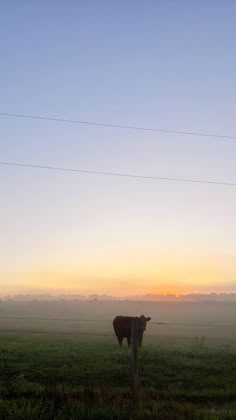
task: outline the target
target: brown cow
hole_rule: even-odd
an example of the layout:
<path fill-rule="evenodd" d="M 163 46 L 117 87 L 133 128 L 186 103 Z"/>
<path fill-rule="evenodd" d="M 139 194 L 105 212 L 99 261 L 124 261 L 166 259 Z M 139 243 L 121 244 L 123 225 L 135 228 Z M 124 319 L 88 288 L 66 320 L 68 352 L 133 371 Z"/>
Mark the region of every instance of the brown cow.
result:
<path fill-rule="evenodd" d="M 113 321 L 113 327 L 117 338 L 120 345 L 121 347 L 124 338 L 127 338 L 128 346 L 129 347 L 130 347 L 131 339 L 131 320 L 135 318 L 134 317 L 124 316 L 116 316 Z M 138 319 L 138 334 L 139 346 L 141 347 L 143 336 L 143 334 L 146 328 L 146 322 L 151 320 L 150 316 L 146 318 L 143 314 Z"/>

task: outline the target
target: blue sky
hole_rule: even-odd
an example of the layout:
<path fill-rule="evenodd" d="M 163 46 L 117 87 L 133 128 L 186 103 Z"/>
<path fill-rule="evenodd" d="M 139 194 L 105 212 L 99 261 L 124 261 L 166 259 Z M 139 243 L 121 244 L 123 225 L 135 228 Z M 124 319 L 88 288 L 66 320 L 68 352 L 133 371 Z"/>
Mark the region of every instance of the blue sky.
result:
<path fill-rule="evenodd" d="M 235 12 L 236 2 L 206 1 L 192 2 L 150 1 L 50 2 L 12 2 L 1 5 L 0 23 L 1 79 L 0 111 L 102 122 L 231 135 L 236 135 L 234 110 L 236 103 Z M 157 290 L 235 290 L 235 232 L 236 188 L 109 178 L 86 175 L 63 174 L 37 170 L 0 167 L 0 190 L 2 202 L 0 210 L 0 245 L 2 258 L 0 281 L 4 290 L 25 290 L 45 288 L 124 294 L 136 290 L 141 293 Z M 85 169 L 235 182 L 236 141 L 95 127 L 0 117 L 0 160 L 70 167 Z"/>

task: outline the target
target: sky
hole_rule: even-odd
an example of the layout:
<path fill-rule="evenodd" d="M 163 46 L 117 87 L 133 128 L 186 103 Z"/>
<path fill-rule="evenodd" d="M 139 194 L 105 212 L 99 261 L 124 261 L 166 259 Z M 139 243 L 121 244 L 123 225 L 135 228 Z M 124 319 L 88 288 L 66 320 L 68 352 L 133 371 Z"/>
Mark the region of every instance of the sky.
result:
<path fill-rule="evenodd" d="M 181 1 L 98 1 L 18 2 L 14 0 L 0 4 L 0 34 L 0 112 L 43 116 L 182 131 L 192 131 L 236 136 L 235 116 L 236 98 L 235 14 L 236 4 L 233 0 L 225 2 L 212 0 L 195 2 Z M 151 293 L 236 292 L 236 223 L 236 187 L 102 176 L 13 167 L 0 165 L 0 294 L 55 292 L 88 294 L 99 293 L 120 296 Z M 58 166 L 96 171 L 129 173 L 152 176 L 236 182 L 236 140 L 155 132 L 136 131 L 113 128 L 15 118 L 0 116 L 0 161 Z"/>

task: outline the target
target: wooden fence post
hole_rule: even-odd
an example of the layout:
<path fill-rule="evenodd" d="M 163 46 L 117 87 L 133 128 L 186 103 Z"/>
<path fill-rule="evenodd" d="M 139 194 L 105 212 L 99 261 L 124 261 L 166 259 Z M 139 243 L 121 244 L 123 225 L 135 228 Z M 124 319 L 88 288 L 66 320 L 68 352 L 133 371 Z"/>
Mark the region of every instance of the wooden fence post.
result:
<path fill-rule="evenodd" d="M 133 395 L 134 399 L 137 399 L 138 390 L 139 386 L 138 363 L 138 319 L 139 318 L 135 317 L 131 319 L 131 359 L 132 379 L 132 387 Z"/>

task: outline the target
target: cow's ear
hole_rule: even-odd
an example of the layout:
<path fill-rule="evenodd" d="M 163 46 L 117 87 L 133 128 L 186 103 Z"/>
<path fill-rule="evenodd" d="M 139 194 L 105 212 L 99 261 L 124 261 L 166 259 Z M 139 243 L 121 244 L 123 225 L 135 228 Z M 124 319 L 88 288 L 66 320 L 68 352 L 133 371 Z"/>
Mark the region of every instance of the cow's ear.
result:
<path fill-rule="evenodd" d="M 147 317 L 146 320 L 146 321 L 150 321 L 151 319 L 151 317 Z"/>

